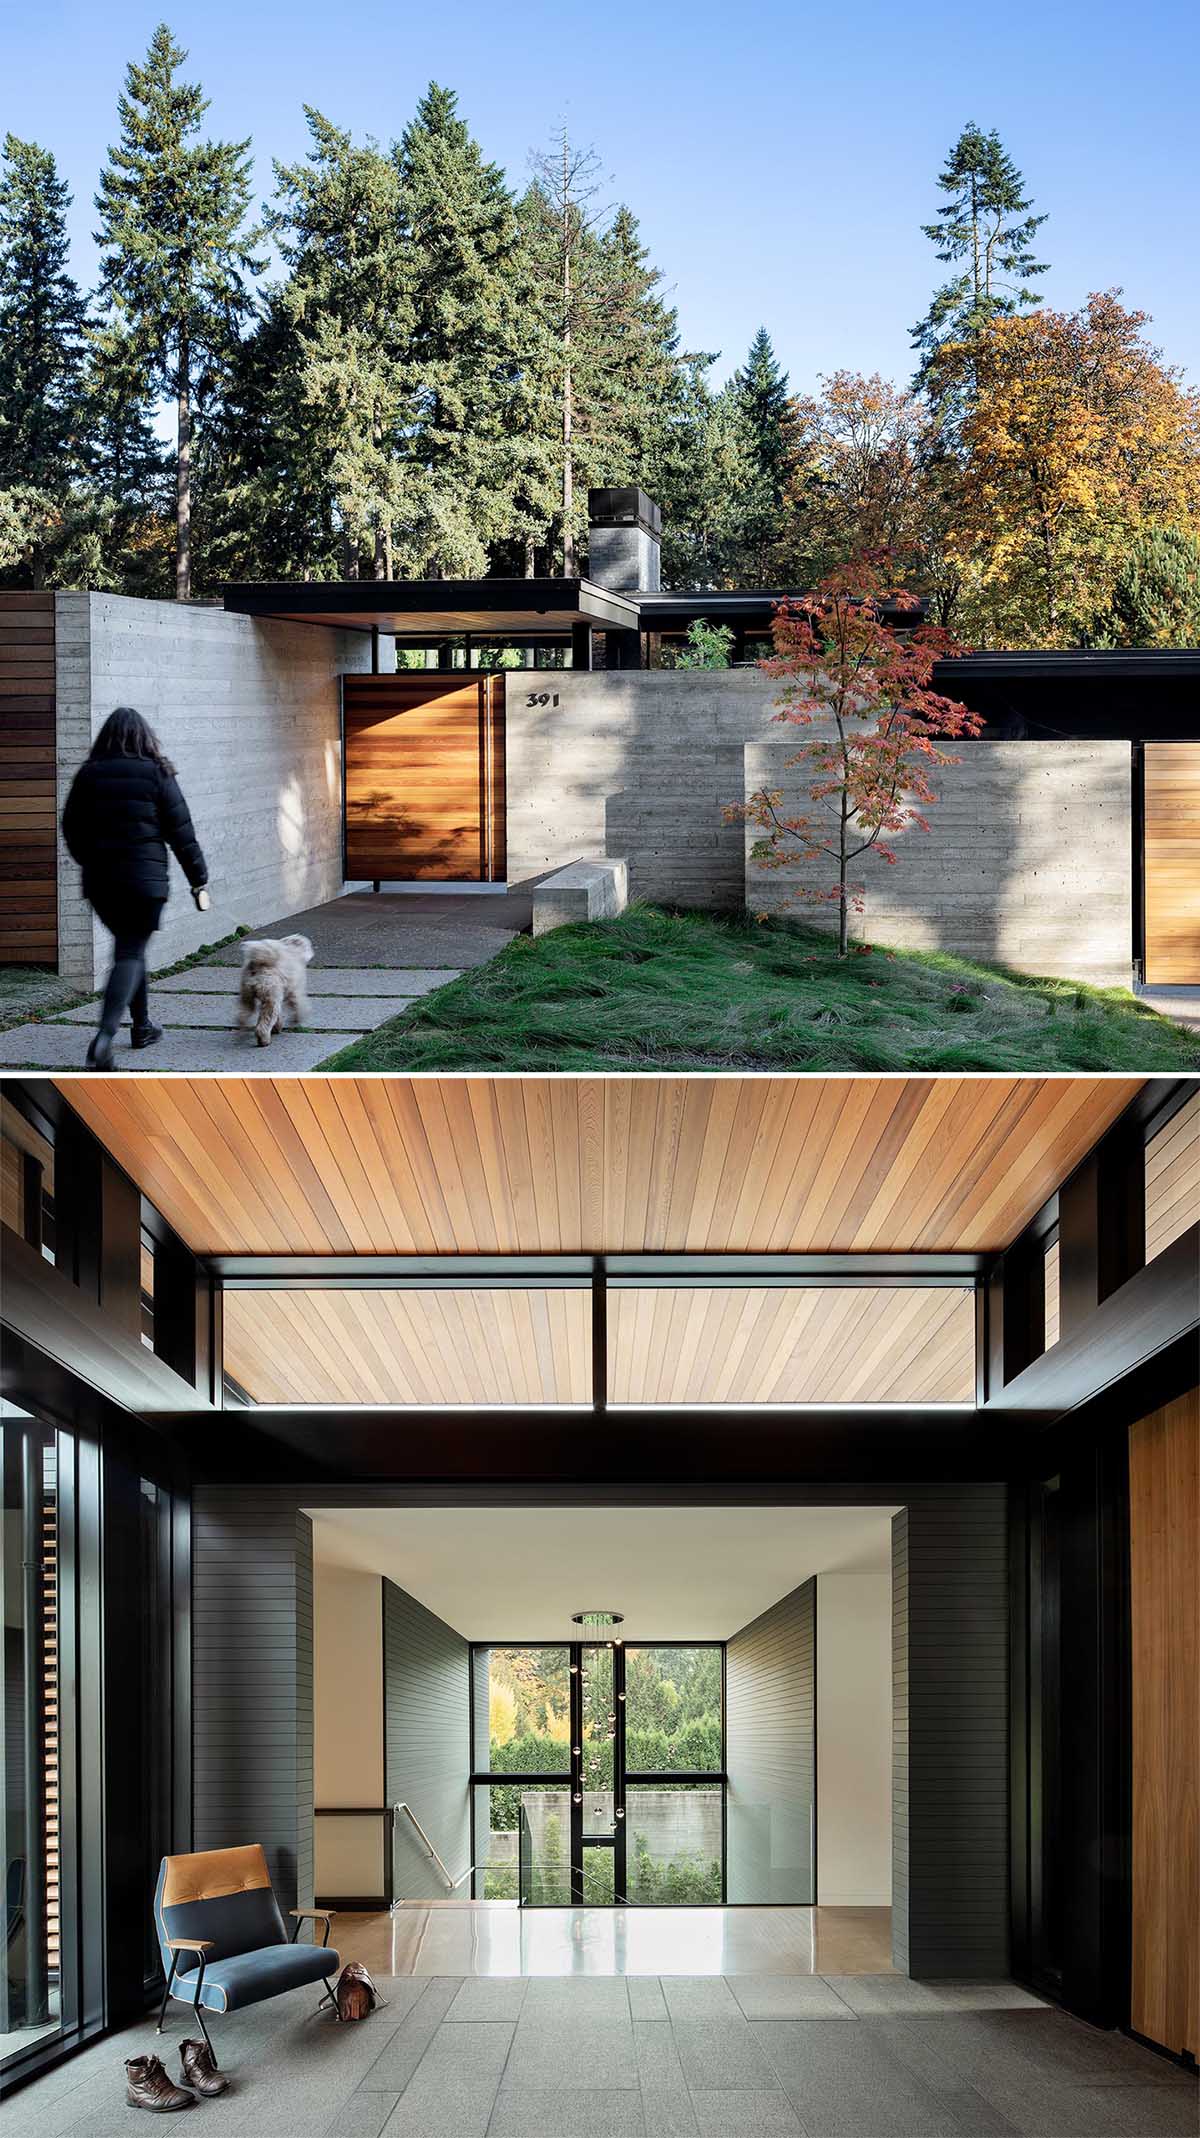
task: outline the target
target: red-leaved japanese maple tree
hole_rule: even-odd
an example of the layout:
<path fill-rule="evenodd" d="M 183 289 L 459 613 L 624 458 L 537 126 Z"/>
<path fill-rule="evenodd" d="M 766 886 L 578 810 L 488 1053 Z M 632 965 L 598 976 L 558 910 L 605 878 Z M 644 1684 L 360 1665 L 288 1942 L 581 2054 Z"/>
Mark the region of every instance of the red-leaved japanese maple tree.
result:
<path fill-rule="evenodd" d="M 898 858 L 889 840 L 908 828 L 930 829 L 922 808 L 937 801 L 930 777 L 936 768 L 959 761 L 942 747 L 943 742 L 980 733 L 981 716 L 930 687 L 934 663 L 965 651 L 943 628 L 918 624 L 906 630 L 903 612 L 920 610 L 917 597 L 888 585 L 880 558 L 866 555 L 832 571 L 802 605 L 781 602 L 773 620 L 774 653 L 759 665 L 784 683 L 774 719 L 815 731 L 785 764 L 785 769 L 802 768 L 800 813 L 787 813 L 783 790 L 761 790 L 725 811 L 729 821 L 748 821 L 763 831 L 750 855 L 764 870 L 798 866 L 810 875 L 794 895 L 811 902 L 837 904 L 839 955 L 848 954 L 850 910 L 862 910 L 864 886 L 851 878 L 855 864 L 868 852 L 893 865 Z M 885 601 L 895 621 L 884 622 Z M 833 882 L 818 880 L 829 869 Z"/>

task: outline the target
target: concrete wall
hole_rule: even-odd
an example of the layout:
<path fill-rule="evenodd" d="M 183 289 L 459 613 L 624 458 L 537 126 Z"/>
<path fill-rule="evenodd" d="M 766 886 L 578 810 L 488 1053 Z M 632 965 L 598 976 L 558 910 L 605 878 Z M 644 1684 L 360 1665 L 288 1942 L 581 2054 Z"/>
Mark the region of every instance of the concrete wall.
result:
<path fill-rule="evenodd" d="M 892 1894 L 891 1836 L 892 1682 L 891 1625 L 891 1574 L 890 1570 L 819 1574 L 816 1611 L 817 1900 L 822 1905 L 890 1906 Z"/>
<path fill-rule="evenodd" d="M 864 912 L 851 916 L 854 936 L 903 948 L 950 951 L 1032 973 L 1128 987 L 1132 977 L 1132 824 L 1131 751 L 1128 741 L 978 741 L 959 744 L 960 762 L 935 773 L 938 802 L 927 809 L 930 832 L 908 831 L 895 840 L 896 865 L 864 855 L 859 871 L 865 894 Z M 763 871 L 747 858 L 758 830 L 746 825 L 746 897 L 751 909 L 832 924 L 831 909 L 807 907 L 794 899 L 797 870 Z M 790 775 L 781 768 L 790 749 L 773 740 L 746 749 L 746 791 L 781 788 L 787 798 Z"/>
<path fill-rule="evenodd" d="M 314 1786 L 316 1806 L 382 1806 L 384 1799 L 382 1576 L 316 1562 L 314 1566 Z M 380 1899 L 384 1892 L 383 1820 L 376 1818 L 317 1819 L 313 1822 L 316 1894 L 327 1899 Z"/>
<path fill-rule="evenodd" d="M 198 915 L 181 873 L 173 862 L 171 895 L 151 951 L 151 968 L 160 969 L 238 927 L 275 921 L 339 894 L 342 888 L 339 674 L 371 667 L 367 635 L 255 620 L 214 609 L 94 593 L 60 593 L 56 598 L 59 815 L 72 777 L 103 721 L 118 704 L 131 704 L 152 722 L 177 768 L 211 872 L 212 911 Z M 59 843 L 60 971 L 85 985 L 98 984 L 108 967 L 109 939 L 81 898 L 79 873 Z"/>
<path fill-rule="evenodd" d="M 754 670 L 722 672 L 513 672 L 506 682 L 508 876 L 512 885 L 544 874 L 578 858 L 627 858 L 630 898 L 701 908 L 736 909 L 744 902 L 744 858 L 741 826 L 722 823 L 722 807 L 742 800 L 744 745 L 767 731 L 777 684 Z M 552 702 L 544 706 L 527 702 L 545 693 Z"/>
<path fill-rule="evenodd" d="M 699 908 L 788 912 L 814 920 L 829 914 L 788 899 L 791 871 L 763 872 L 747 861 L 755 830 L 722 822 L 722 809 L 761 787 L 787 787 L 782 765 L 801 735 L 771 722 L 778 685 L 755 669 L 721 672 L 511 673 L 507 685 L 508 874 L 510 883 L 527 882 L 579 858 L 626 858 L 630 897 Z M 905 834 L 896 867 L 865 857 L 866 911 L 853 919 L 855 934 L 902 947 L 944 949 L 1033 972 L 1128 986 L 1131 976 L 1131 750 L 1127 742 L 964 742 L 959 763 L 938 773 L 939 802 L 928 810 L 931 832 Z"/>

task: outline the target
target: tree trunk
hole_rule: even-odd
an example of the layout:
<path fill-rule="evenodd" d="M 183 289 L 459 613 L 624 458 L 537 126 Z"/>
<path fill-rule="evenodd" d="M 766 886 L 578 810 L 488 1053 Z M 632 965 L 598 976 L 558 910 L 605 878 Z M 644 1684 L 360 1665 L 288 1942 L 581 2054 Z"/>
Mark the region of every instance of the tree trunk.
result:
<path fill-rule="evenodd" d="M 562 502 L 563 536 L 563 569 L 565 577 L 574 577 L 576 568 L 575 545 L 571 522 L 573 510 L 573 473 L 572 444 L 573 422 L 571 234 L 570 227 L 570 185 L 567 142 L 564 134 L 563 147 L 562 219 L 562 278 L 564 367 L 562 425 L 563 459 Z"/>
<path fill-rule="evenodd" d="M 525 539 L 524 550 L 524 575 L 528 580 L 536 576 L 535 567 L 536 559 L 534 540 L 530 537 Z"/>
<path fill-rule="evenodd" d="M 183 603 L 191 599 L 191 458 L 192 424 L 190 381 L 190 347 L 188 335 L 186 329 L 181 332 L 177 378 L 176 599 Z"/>
<path fill-rule="evenodd" d="M 848 953 L 848 874 L 847 850 L 848 836 L 847 795 L 844 789 L 841 800 L 839 852 L 839 957 L 846 957 Z"/>

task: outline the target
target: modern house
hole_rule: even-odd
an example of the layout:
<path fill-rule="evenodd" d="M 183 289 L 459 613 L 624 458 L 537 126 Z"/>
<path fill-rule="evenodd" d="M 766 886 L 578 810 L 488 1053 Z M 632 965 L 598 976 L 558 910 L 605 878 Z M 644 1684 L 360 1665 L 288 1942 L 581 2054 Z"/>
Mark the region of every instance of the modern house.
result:
<path fill-rule="evenodd" d="M 221 605 L 186 606 L 80 592 L 0 596 L 0 962 L 43 962 L 92 985 L 103 950 L 56 831 L 67 784 L 113 704 L 133 702 L 156 723 L 178 765 L 211 860 L 218 905 L 229 925 L 278 919 L 340 894 L 345 884 L 474 890 L 526 885 L 575 860 L 624 859 L 632 896 L 684 907 L 778 909 L 788 900 L 787 872 L 764 877 L 747 854 L 752 835 L 722 813 L 762 787 L 788 789 L 789 732 L 772 722 L 777 686 L 756 668 L 782 590 L 664 592 L 660 586 L 658 508 L 638 489 L 593 491 L 588 577 L 230 585 Z M 1112 984 L 1200 985 L 1200 650 L 1168 652 L 978 654 L 947 664 L 936 680 L 986 717 L 983 731 L 942 774 L 929 834 L 908 836 L 897 868 L 869 867 L 860 929 L 869 940 L 969 954 L 1029 971 Z M 662 666 L 698 617 L 730 624 L 734 667 L 717 673 Z M 183 904 L 170 908 L 158 946 L 166 963 L 198 946 L 205 928 Z"/>
<path fill-rule="evenodd" d="M 961 2116 L 1018 2034 L 966 2024 L 973 2009 L 1039 1999 L 1021 2128 L 1056 2130 L 1045 2090 L 1148 2070 L 1167 2123 L 1090 2123 L 1081 2100 L 1070 2128 L 1185 2128 L 1179 2064 L 1200 2055 L 1200 1852 L 1194 1758 L 1200 1726 L 1200 1084 L 1142 1079 L 139 1079 L 8 1080 L 3 1089 L 3 1844 L 8 1912 L 0 2071 L 10 2085 L 141 2019 L 163 1992 L 151 1903 L 163 1855 L 261 1845 L 281 1907 L 336 1907 L 335 1944 L 387 1979 L 381 2076 L 365 2078 L 358 2030 L 309 2031 L 272 2113 L 335 2119 L 340 2086 L 406 2087 L 428 2044 L 439 2115 L 482 2116 L 461 2061 L 504 2061 L 525 1976 L 734 1977 L 741 2006 L 691 2005 L 675 2035 L 685 2077 L 715 2054 L 773 2059 L 776 2122 L 753 2126 L 732 2096 L 711 2129 L 783 2128 L 815 2071 L 855 2128 L 943 2129 L 951 2087 Z M 882 2012 L 954 2013 L 954 2071 L 935 2082 L 929 2032 L 903 2063 L 895 2027 L 864 2045 L 871 1996 Z M 490 1973 L 519 1983 L 458 2014 L 484 2023 L 437 2046 L 459 1979 Z M 619 2062 L 637 2027 L 680 2017 L 669 1999 L 594 2021 Z M 249 2086 L 267 2036 L 220 2010 Z M 856 2030 L 806 2049 L 801 1995 Z M 1110 2035 L 1045 2035 L 1067 2013 L 1165 2051 L 1156 2063 Z M 555 2003 L 558 2070 L 597 2050 Z M 869 2121 L 865 2071 L 880 2097 L 908 2103 L 906 2124 Z M 63 2132 L 70 2067 L 54 2087 Z"/>

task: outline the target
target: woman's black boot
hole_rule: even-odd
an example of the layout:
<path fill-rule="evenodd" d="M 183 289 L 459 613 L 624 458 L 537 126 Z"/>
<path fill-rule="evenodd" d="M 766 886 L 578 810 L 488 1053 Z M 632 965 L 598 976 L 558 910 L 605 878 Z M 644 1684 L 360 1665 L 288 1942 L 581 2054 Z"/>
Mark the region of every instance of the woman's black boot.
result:
<path fill-rule="evenodd" d="M 152 1022 L 148 1022 L 143 1025 L 133 1027 L 131 1044 L 135 1050 L 150 1047 L 163 1037 L 163 1029 Z"/>
<path fill-rule="evenodd" d="M 102 1027 L 94 1036 L 88 1048 L 86 1058 L 86 1067 L 104 1071 L 111 1069 L 113 1060 L 113 1035 Z"/>

